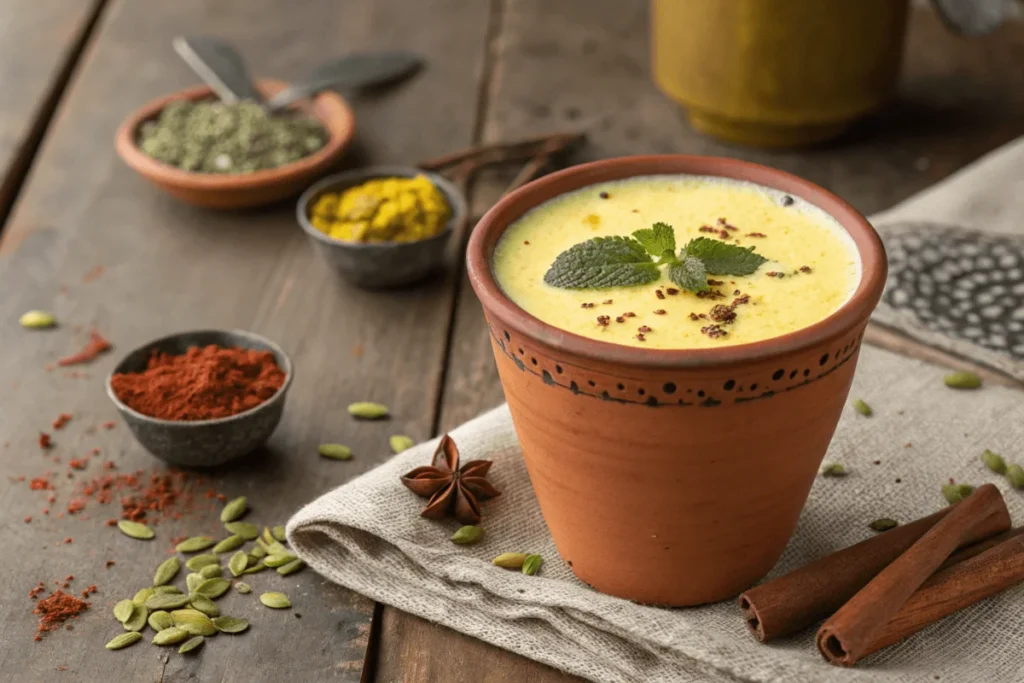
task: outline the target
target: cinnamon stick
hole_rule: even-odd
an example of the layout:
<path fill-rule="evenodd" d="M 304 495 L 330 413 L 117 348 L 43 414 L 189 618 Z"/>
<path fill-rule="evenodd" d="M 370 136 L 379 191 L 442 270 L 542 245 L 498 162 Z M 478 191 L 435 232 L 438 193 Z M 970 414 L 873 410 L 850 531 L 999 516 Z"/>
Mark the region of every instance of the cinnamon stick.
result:
<path fill-rule="evenodd" d="M 987 517 L 1005 507 L 1000 492 L 993 484 L 984 484 L 951 510 L 908 549 L 883 570 L 821 626 L 815 639 L 819 650 L 830 663 L 843 666 L 851 666 L 864 656 L 885 631 L 886 626 L 912 595 L 957 548 L 970 538 L 973 528 Z"/>
<path fill-rule="evenodd" d="M 752 588 L 740 595 L 739 602 L 749 629 L 758 640 L 764 642 L 797 632 L 833 614 L 881 571 L 904 552 L 954 508 L 948 507 L 929 516 L 895 528 L 810 563 L 781 577 Z M 963 544 L 976 544 L 965 548 L 961 553 L 976 548 L 978 542 L 1010 529 L 1010 518 L 1004 502 L 996 510 L 970 531 Z"/>
<path fill-rule="evenodd" d="M 1006 589 L 1024 580 L 1024 538 L 1018 529 L 1002 542 L 933 575 L 913 594 L 863 652 L 862 657 L 914 634 L 929 625 L 949 615 Z"/>

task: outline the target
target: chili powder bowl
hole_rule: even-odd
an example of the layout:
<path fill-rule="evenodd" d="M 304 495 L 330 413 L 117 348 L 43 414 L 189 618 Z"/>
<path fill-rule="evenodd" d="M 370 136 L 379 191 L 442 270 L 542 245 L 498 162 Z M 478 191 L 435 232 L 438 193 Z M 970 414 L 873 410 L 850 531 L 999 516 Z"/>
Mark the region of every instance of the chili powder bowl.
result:
<path fill-rule="evenodd" d="M 268 440 L 280 421 L 293 373 L 291 361 L 281 348 L 269 340 L 253 333 L 239 330 L 205 330 L 174 334 L 148 343 L 134 350 L 120 361 L 106 381 L 107 393 L 138 442 L 155 456 L 171 464 L 189 467 L 207 467 L 220 465 L 255 450 Z M 284 383 L 273 396 L 249 410 L 223 418 L 193 421 L 173 421 L 147 416 L 129 407 L 118 398 L 111 385 L 111 378 L 118 373 L 144 372 L 153 350 L 175 355 L 183 354 L 191 347 L 212 345 L 223 347 L 237 347 L 270 352 L 285 375 Z"/>
<path fill-rule="evenodd" d="M 470 281 L 483 306 L 501 382 L 535 493 L 559 553 L 580 579 L 602 592 L 648 604 L 687 606 L 729 599 L 761 578 L 774 566 L 791 536 L 841 414 L 851 384 L 865 326 L 880 297 L 888 270 L 881 240 L 863 216 L 844 201 L 812 183 L 771 168 L 732 159 L 667 155 L 610 159 L 573 167 L 536 180 L 503 198 L 480 220 L 469 241 L 467 260 Z M 804 198 L 833 216 L 851 236 L 861 257 L 862 277 L 852 297 L 830 316 L 804 329 L 756 343 L 691 350 L 642 349 L 586 338 L 549 325 L 522 310 L 502 293 L 491 268 L 494 248 L 505 229 L 527 211 L 556 196 L 594 183 L 657 174 L 709 175 L 749 181 Z"/>

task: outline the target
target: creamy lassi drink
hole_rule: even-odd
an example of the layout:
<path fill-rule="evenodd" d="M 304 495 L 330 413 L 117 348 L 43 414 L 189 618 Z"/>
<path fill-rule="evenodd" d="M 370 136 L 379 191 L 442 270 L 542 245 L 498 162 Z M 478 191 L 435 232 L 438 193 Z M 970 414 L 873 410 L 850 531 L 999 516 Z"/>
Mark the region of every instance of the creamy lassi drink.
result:
<path fill-rule="evenodd" d="M 850 299 L 861 278 L 861 265 L 855 242 L 833 217 L 806 201 L 753 183 L 716 177 L 681 175 L 652 175 L 596 184 L 563 194 L 528 211 L 505 230 L 494 251 L 493 274 L 504 293 L 526 312 L 558 328 L 602 341 L 647 348 L 678 349 L 718 347 L 761 341 L 805 328 L 829 316 Z"/>

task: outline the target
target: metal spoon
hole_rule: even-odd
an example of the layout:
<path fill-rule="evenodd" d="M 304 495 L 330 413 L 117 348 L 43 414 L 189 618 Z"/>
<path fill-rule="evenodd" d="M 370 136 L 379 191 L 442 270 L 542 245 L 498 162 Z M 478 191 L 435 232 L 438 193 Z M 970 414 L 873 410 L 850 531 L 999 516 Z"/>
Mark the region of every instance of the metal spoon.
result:
<path fill-rule="evenodd" d="M 214 38 L 199 36 L 178 36 L 172 42 L 174 49 L 191 68 L 205 81 L 223 102 L 232 103 L 247 99 L 259 102 L 263 99 L 261 94 L 254 86 L 249 76 L 243 60 L 235 48 L 228 43 Z"/>

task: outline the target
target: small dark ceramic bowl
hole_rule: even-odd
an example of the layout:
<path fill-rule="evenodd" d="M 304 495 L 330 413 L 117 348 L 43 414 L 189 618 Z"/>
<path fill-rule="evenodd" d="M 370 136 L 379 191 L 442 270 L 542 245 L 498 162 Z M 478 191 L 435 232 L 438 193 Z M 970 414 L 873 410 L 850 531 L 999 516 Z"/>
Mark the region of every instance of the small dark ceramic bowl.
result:
<path fill-rule="evenodd" d="M 419 280 L 443 265 L 447 245 L 453 232 L 465 219 L 467 211 L 465 198 L 453 184 L 441 176 L 412 167 L 396 166 L 377 166 L 345 172 L 328 177 L 309 188 L 299 199 L 297 209 L 297 220 L 312 242 L 329 264 L 355 285 L 370 289 L 399 287 Z M 385 177 L 414 177 L 425 174 L 444 195 L 452 212 L 450 219 L 440 233 L 432 237 L 412 242 L 372 243 L 339 240 L 328 236 L 313 226 L 309 220 L 309 209 L 321 195 L 330 192 L 340 192 L 373 179 Z"/>
<path fill-rule="evenodd" d="M 171 464 L 192 467 L 216 466 L 255 450 L 267 441 L 279 423 L 293 374 L 291 361 L 281 348 L 269 340 L 249 332 L 237 330 L 202 330 L 175 334 L 151 342 L 130 352 L 114 369 L 106 381 L 107 393 L 135 437 L 150 453 Z M 225 418 L 197 421 L 173 421 L 155 418 L 140 413 L 124 404 L 113 391 L 111 381 L 112 374 L 144 371 L 152 351 L 157 350 L 175 355 L 184 353 L 191 347 L 211 345 L 237 347 L 271 352 L 285 376 L 284 384 L 270 399 L 247 411 Z"/>

